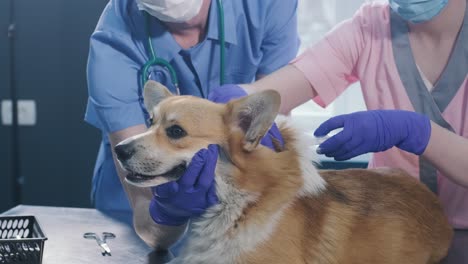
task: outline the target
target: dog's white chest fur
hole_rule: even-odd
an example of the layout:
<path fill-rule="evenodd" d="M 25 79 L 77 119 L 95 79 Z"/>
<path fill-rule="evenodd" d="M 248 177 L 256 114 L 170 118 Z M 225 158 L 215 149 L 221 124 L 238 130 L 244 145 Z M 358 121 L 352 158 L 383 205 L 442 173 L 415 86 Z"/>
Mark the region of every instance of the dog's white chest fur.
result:
<path fill-rule="evenodd" d="M 272 215 L 268 222 L 260 225 L 251 220 L 249 224 L 237 226 L 236 222 L 242 215 L 244 209 L 248 207 L 249 203 L 253 203 L 257 198 L 255 195 L 243 192 L 233 187 L 235 185 L 230 181 L 232 177 L 222 172 L 229 172 L 231 164 L 223 162 L 217 164 L 217 173 L 216 184 L 217 194 L 221 203 L 207 210 L 208 211 L 192 223 L 187 234 L 189 240 L 179 256 L 169 263 L 174 264 L 184 263 L 185 264 L 236 263 L 240 256 L 252 250 L 262 242 L 267 240 L 274 231 L 284 211 L 290 205 L 286 204 L 279 207 L 276 213 Z M 297 195 L 302 196 L 313 195 L 325 188 L 325 182 L 318 173 L 312 163 L 315 156 L 307 147 L 309 144 L 303 140 L 309 140 L 304 138 L 302 133 L 298 132 L 296 145 L 300 152 L 300 163 L 301 169 L 304 179 L 303 187 Z M 282 119 L 283 123 L 288 119 Z"/>
<path fill-rule="evenodd" d="M 180 256 L 170 262 L 171 264 L 186 263 L 194 264 L 203 263 L 235 263 L 235 259 L 242 253 L 247 251 L 268 237 L 274 226 L 268 227 L 261 227 L 235 228 L 236 222 L 242 214 L 248 203 L 253 202 L 255 197 L 246 193 L 234 189 L 230 183 L 226 182 L 227 177 L 221 176 L 217 178 L 217 192 L 220 199 L 221 203 L 209 209 L 203 216 L 191 223 L 188 233 L 188 241 Z M 228 233 L 232 236 L 227 235 Z"/>

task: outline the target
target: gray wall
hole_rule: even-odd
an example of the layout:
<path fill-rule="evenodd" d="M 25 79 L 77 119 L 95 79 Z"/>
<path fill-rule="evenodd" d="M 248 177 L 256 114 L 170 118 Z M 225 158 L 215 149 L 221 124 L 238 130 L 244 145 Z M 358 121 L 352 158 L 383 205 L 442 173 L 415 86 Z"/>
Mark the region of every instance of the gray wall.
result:
<path fill-rule="evenodd" d="M 2 211 L 13 205 L 12 182 L 12 166 L 11 149 L 12 131 L 11 127 L 0 126 L 0 210 Z M 10 63 L 8 54 L 9 46 L 7 35 L 7 30 L 9 23 L 9 17 L 10 1 L 0 1 L 0 100 L 11 97 L 9 86 L 10 78 L 9 63 Z"/>
<path fill-rule="evenodd" d="M 83 119 L 87 96 L 86 71 L 89 38 L 107 1 L 103 0 L 82 0 L 78 1 L 46 0 L 33 1 L 27 0 L 14 0 L 17 29 L 15 44 L 15 76 L 18 99 L 35 100 L 37 108 L 37 124 L 33 126 L 19 126 L 19 143 L 18 148 L 20 159 L 20 177 L 25 180 L 20 195 L 22 204 L 83 207 L 91 206 L 89 198 L 91 178 L 100 136 L 98 130 L 86 124 Z M 12 185 L 7 178 L 12 178 L 9 154 L 1 147 L 0 169 L 6 167 L 6 177 L 1 177 L 0 194 L 0 208 L 12 205 L 11 199 L 12 193 L 5 186 Z M 0 41 L 0 57 L 5 53 L 3 34 L 4 18 L 3 11 L 9 9 L 3 7 L 7 1 L 0 1 L 0 26 L 2 33 Z M 8 71 L 5 67 L 4 59 L 0 59 L 0 87 L 7 87 Z M 8 127 L 0 126 L 0 140 L 8 142 Z M 8 94 L 1 88 L 0 99 L 8 98 Z M 0 146 L 4 146 L 6 142 L 1 142 Z"/>

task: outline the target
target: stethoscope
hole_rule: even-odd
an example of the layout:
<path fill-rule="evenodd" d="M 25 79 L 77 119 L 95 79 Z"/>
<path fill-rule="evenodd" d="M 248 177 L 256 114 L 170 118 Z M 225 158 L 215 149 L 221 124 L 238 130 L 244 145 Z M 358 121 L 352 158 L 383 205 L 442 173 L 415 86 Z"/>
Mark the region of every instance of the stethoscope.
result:
<path fill-rule="evenodd" d="M 176 90 L 177 94 L 180 94 L 177 75 L 175 70 L 169 62 L 157 56 L 154 50 L 150 33 L 150 15 L 144 11 L 146 20 L 146 31 L 148 35 L 149 59 L 142 67 L 141 83 L 142 87 L 148 81 L 149 75 L 149 71 L 150 67 L 154 66 L 158 66 L 165 67 L 168 71 L 171 77 L 172 82 Z M 219 28 L 220 50 L 220 85 L 223 85 L 225 80 L 225 42 L 224 19 L 224 12 L 222 2 L 222 0 L 217 0 L 218 4 L 218 18 Z"/>

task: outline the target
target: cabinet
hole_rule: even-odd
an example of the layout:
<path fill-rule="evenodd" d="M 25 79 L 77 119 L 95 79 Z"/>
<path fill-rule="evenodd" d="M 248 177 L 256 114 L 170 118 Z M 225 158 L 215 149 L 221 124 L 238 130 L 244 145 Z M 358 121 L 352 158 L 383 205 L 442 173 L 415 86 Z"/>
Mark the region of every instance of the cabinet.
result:
<path fill-rule="evenodd" d="M 13 1 L 0 1 L 0 28 L 5 28 L 3 19 L 10 15 L 3 15 L 5 2 L 13 3 L 16 28 L 14 47 L 14 69 L 9 69 L 4 60 L 0 60 L 0 87 L 8 87 L 0 90 L 0 99 L 11 99 L 5 91 L 10 89 L 7 81 L 10 76 L 15 79 L 15 88 L 18 99 L 33 102 L 33 109 L 36 118 L 34 125 L 19 125 L 17 134 L 18 143 L 15 147 L 19 153 L 19 178 L 22 183 L 19 196 L 21 204 L 84 207 L 90 207 L 90 190 L 92 173 L 100 139 L 99 131 L 83 121 L 87 97 L 86 66 L 90 36 L 107 1 L 101 0 L 82 0 L 78 1 L 46 0 L 35 1 L 21 0 Z M 0 153 L 4 158 L 0 158 L 1 168 L 6 167 L 8 179 L 13 179 L 9 150 L 2 147 Z M 1 146 L 7 145 L 10 127 L 2 125 L 0 131 Z M 4 196 L 14 197 L 14 194 L 5 189 L 3 178 L 0 190 L 0 198 L 3 202 Z M 4 52 L 3 33 L 0 42 L 0 57 Z"/>
<path fill-rule="evenodd" d="M 14 199 L 12 191 L 13 187 L 12 146 L 12 128 L 0 125 L 0 210 L 2 211 L 14 205 Z M 0 79 L 0 101 L 11 97 L 10 90 L 10 66 L 9 46 L 8 33 L 10 6 L 11 1 L 0 1 Z"/>

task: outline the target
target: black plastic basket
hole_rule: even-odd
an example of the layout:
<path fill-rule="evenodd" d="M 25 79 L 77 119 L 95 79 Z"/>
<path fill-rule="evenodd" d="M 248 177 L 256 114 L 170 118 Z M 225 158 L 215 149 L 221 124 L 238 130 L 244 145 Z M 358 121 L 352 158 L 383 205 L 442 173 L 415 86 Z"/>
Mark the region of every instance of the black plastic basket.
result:
<path fill-rule="evenodd" d="M 7 216 L 3 217 L 0 217 L 0 264 L 41 264 L 44 250 L 44 243 L 47 239 L 41 229 L 35 217 L 33 216 Z"/>

